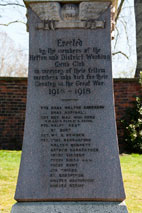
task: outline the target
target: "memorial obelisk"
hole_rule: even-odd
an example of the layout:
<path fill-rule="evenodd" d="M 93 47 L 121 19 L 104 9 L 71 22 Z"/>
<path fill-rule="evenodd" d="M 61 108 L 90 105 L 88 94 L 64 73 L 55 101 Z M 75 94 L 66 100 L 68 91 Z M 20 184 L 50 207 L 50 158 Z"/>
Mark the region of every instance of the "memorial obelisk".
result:
<path fill-rule="evenodd" d="M 15 200 L 19 202 L 12 207 L 12 213 L 48 212 L 75 213 L 111 212 L 118 213 L 127 213 L 127 208 L 123 203 L 125 196 L 120 166 L 114 108 L 111 60 L 111 9 L 116 7 L 118 1 L 83 1 L 25 0 L 27 10 L 29 37 L 29 66 L 27 100 L 26 115 L 21 163 L 16 191 Z"/>

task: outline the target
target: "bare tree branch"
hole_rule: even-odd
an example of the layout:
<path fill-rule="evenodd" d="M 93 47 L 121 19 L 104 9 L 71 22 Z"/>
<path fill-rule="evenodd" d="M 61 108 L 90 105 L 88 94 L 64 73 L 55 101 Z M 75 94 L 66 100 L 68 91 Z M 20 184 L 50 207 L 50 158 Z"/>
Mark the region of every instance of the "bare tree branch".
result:
<path fill-rule="evenodd" d="M 123 19 L 122 21 L 120 18 L 120 21 L 122 24 L 124 28 L 126 36 L 128 48 L 129 48 L 129 51 L 131 54 L 130 50 L 131 48 L 129 42 L 129 37 L 127 29 L 127 22 Z"/>
<path fill-rule="evenodd" d="M 112 55 L 121 54 L 127 58 L 129 61 L 129 58 L 126 54 L 121 51 L 116 52 L 112 53 Z"/>
<path fill-rule="evenodd" d="M 121 1 L 117 10 L 117 14 L 115 20 L 116 23 L 117 21 L 119 16 L 122 8 L 123 6 L 123 4 L 125 0 L 121 0 Z"/>
<path fill-rule="evenodd" d="M 114 50 L 116 48 L 117 42 L 120 36 L 119 31 L 119 30 L 116 25 L 115 28 L 117 32 L 116 37 L 115 35 L 115 39 Z"/>
<path fill-rule="evenodd" d="M 26 23 L 22 21 L 18 20 L 14 21 L 13 21 L 6 24 L 0 24 L 2 26 L 8 26 L 12 24 L 19 23 L 25 24 L 26 26 Z"/>
<path fill-rule="evenodd" d="M 7 3 L 5 4 L 0 4 L 0 6 L 15 6 L 26 7 L 24 5 L 16 3 Z"/>

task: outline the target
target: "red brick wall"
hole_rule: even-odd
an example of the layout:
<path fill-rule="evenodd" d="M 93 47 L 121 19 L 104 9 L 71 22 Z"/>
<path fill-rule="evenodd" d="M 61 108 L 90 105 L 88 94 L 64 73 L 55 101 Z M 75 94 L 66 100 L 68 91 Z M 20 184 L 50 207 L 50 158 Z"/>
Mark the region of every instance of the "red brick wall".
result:
<path fill-rule="evenodd" d="M 27 79 L 25 78 L 2 78 L 1 76 L 0 81 L 0 149 L 21 149 L 23 134 L 24 123 L 25 115 L 27 83 Z M 122 126 L 120 121 L 123 116 L 125 112 L 126 107 L 131 106 L 131 102 L 135 100 L 134 96 L 142 94 L 142 89 L 139 84 L 137 79 L 115 79 L 114 82 L 115 101 L 116 107 L 116 115 L 118 134 L 119 142 L 121 149 L 123 146 L 123 131 Z"/>
<path fill-rule="evenodd" d="M 27 79 L 25 78 L 0 78 L 0 149 L 20 149 L 21 147 L 23 135 L 24 122 L 25 116 L 25 107 L 26 99 Z"/>
<path fill-rule="evenodd" d="M 116 118 L 117 124 L 117 128 L 119 144 L 120 148 L 123 150 L 124 145 L 123 132 L 124 131 L 122 125 L 121 121 L 124 115 L 125 115 L 125 111 L 127 107 L 129 107 L 133 106 L 132 102 L 135 101 L 135 97 L 139 95 L 141 95 L 142 97 L 142 88 L 138 81 L 138 79 L 114 79 L 114 90 L 115 104 Z"/>

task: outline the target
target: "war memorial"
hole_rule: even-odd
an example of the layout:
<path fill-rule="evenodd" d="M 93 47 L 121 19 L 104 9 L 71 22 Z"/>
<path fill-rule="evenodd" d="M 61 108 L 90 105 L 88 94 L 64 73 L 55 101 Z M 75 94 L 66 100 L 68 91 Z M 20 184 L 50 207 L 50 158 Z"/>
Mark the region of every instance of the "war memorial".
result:
<path fill-rule="evenodd" d="M 15 196 L 16 203 L 12 208 L 12 213 L 93 213 L 127 213 L 127 209 L 124 202 L 125 196 L 119 158 L 119 155 L 114 108 L 113 88 L 111 58 L 111 41 L 112 21 L 117 5 L 117 0 L 79 1 L 74 0 L 66 1 L 62 0 L 58 1 L 50 0 L 25 0 L 27 11 L 27 28 L 29 32 L 29 69 L 27 98 L 26 115 L 23 144 L 20 168 Z"/>

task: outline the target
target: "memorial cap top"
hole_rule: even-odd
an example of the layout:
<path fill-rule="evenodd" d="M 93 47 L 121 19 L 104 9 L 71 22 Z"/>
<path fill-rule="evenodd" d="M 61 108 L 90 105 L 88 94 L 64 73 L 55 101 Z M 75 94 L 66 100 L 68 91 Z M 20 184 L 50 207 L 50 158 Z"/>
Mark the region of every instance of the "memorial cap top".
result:
<path fill-rule="evenodd" d="M 76 3 L 81 2 L 84 0 L 57 0 L 59 1 L 55 0 L 24 0 L 24 2 L 27 6 L 29 3 L 33 3 L 46 2 L 62 2 L 64 3 L 71 2 L 69 3 L 74 2 L 78 2 Z M 88 0 L 86 0 L 83 2 L 101 2 L 99 3 L 104 2 L 108 2 L 112 3 L 115 8 L 117 8 L 118 0 L 90 0 L 92 1 Z"/>
<path fill-rule="evenodd" d="M 117 12 L 117 10 L 118 0 L 57 0 L 59 1 L 55 0 L 23 0 L 26 6 L 28 6 L 28 4 L 33 3 L 39 3 L 54 2 L 69 3 L 73 3 L 88 2 L 101 2 L 99 3 L 109 2 L 111 3 L 113 7 L 112 14 L 112 20 L 114 23 L 115 26 L 115 19 Z M 112 32 L 114 29 L 114 25 L 112 28 Z"/>

